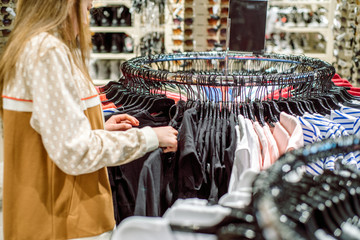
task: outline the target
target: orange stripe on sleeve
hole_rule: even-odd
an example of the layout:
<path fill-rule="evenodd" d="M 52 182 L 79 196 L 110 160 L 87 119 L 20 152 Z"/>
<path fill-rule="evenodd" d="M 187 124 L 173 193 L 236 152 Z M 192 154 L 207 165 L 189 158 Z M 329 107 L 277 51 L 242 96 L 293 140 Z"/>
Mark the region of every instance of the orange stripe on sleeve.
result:
<path fill-rule="evenodd" d="M 33 102 L 33 100 L 29 100 L 16 98 L 3 95 L 2 94 L 2 98 L 5 98 L 18 101 L 29 102 Z"/>
<path fill-rule="evenodd" d="M 94 95 L 89 97 L 83 98 L 80 100 L 86 100 L 94 98 L 100 96 L 98 95 Z"/>

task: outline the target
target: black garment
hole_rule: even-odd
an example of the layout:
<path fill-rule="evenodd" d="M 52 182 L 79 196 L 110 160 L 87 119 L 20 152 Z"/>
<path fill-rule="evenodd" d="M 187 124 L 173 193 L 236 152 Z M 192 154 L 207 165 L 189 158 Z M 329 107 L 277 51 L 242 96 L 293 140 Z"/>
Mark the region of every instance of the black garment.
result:
<path fill-rule="evenodd" d="M 139 179 L 139 184 L 134 213 L 135 215 L 146 216 L 162 216 L 167 209 L 172 205 L 174 199 L 173 194 L 175 190 L 174 172 L 176 161 L 176 153 L 164 153 L 160 148 L 152 153 L 150 155 L 143 165 Z M 180 102 L 173 108 L 175 109 L 172 116 L 171 123 L 175 128 L 182 122 L 185 106 L 184 102 Z"/>
<path fill-rule="evenodd" d="M 160 216 L 160 197 L 162 174 L 162 156 L 161 158 L 162 150 L 158 149 L 153 152 L 150 155 L 143 165 L 140 175 L 135 207 L 134 215 L 143 216 Z"/>
<path fill-rule="evenodd" d="M 223 126 L 222 133 L 222 143 L 223 155 L 222 153 L 221 161 L 224 167 L 225 167 L 225 171 L 223 173 L 222 181 L 220 181 L 219 188 L 219 198 L 227 192 L 231 175 L 235 154 L 237 140 L 235 127 L 236 123 L 236 118 L 235 114 L 231 113 L 227 121 L 225 121 Z"/>
<path fill-rule="evenodd" d="M 112 191 L 114 210 L 115 219 L 117 224 L 127 217 L 133 216 L 135 207 L 135 203 L 138 186 L 138 181 L 140 174 L 142 168 L 144 163 L 147 159 L 151 153 L 147 153 L 146 155 L 142 157 L 127 164 L 119 166 L 113 167 L 108 167 L 108 171 L 109 179 Z"/>
<path fill-rule="evenodd" d="M 198 120 L 198 116 L 196 108 L 192 108 L 185 111 L 183 119 L 178 135 L 178 149 L 179 153 L 178 166 L 178 198 L 188 198 L 197 196 L 197 190 L 199 190 L 205 176 L 194 141 L 194 137 L 197 131 Z"/>
<path fill-rule="evenodd" d="M 169 116 L 163 115 L 156 116 L 151 115 L 147 110 L 143 110 L 132 116 L 135 117 L 139 122 L 139 126 L 140 128 L 148 126 L 153 127 L 166 126 L 168 125 L 170 120 Z"/>
<path fill-rule="evenodd" d="M 219 179 L 221 176 L 221 172 L 220 153 L 221 138 L 220 140 L 221 132 L 222 120 L 220 119 L 216 116 L 214 116 L 213 121 L 213 123 L 211 127 L 210 140 L 210 144 L 211 148 L 210 150 L 211 154 L 210 163 L 209 161 L 210 167 L 210 185 L 211 183 L 210 194 L 208 200 L 212 202 L 217 202 L 218 200 L 218 185 Z"/>
<path fill-rule="evenodd" d="M 212 158 L 211 148 L 212 146 L 210 145 L 211 141 L 211 130 L 212 130 L 214 126 L 213 117 L 211 113 L 205 117 L 203 122 L 202 127 L 205 131 L 201 137 L 199 137 L 199 144 L 198 142 L 199 147 L 198 152 L 199 150 L 202 169 L 202 170 L 205 175 L 203 183 L 201 188 L 199 192 L 198 193 L 198 198 L 204 199 L 208 199 L 210 194 L 211 188 L 211 180 L 213 175 L 211 173 L 211 156 Z M 202 131 L 200 131 L 200 134 L 202 134 Z"/>

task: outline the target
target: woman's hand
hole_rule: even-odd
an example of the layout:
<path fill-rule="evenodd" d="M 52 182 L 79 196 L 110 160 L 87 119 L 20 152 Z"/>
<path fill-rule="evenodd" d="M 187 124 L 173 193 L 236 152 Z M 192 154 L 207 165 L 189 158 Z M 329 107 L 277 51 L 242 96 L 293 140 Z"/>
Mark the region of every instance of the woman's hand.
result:
<path fill-rule="evenodd" d="M 177 150 L 177 139 L 178 131 L 173 128 L 169 126 L 165 127 L 159 127 L 153 128 L 158 138 L 159 143 L 159 147 L 160 147 L 164 149 L 164 153 L 171 152 L 176 152 Z"/>
<path fill-rule="evenodd" d="M 112 131 L 124 131 L 130 129 L 134 126 L 138 126 L 139 125 L 139 121 L 135 118 L 127 114 L 117 114 L 119 115 L 114 115 L 109 118 L 105 123 L 105 130 Z"/>

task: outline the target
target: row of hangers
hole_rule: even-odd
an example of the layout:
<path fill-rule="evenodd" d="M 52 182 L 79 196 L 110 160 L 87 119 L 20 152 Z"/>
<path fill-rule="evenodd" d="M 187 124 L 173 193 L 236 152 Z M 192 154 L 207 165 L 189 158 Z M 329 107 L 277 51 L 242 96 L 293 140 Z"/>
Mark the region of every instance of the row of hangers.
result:
<path fill-rule="evenodd" d="M 133 110 L 146 110 L 151 113 L 155 113 L 164 112 L 168 111 L 176 102 L 172 99 L 167 98 L 165 94 L 154 94 L 150 88 L 146 85 L 139 87 L 134 86 L 134 84 L 127 83 L 121 79 L 119 82 L 110 82 L 105 86 L 100 89 L 106 96 L 108 100 L 102 102 L 105 104 L 108 102 L 112 102 L 120 110 L 125 112 Z M 155 88 L 158 89 L 158 86 Z"/>

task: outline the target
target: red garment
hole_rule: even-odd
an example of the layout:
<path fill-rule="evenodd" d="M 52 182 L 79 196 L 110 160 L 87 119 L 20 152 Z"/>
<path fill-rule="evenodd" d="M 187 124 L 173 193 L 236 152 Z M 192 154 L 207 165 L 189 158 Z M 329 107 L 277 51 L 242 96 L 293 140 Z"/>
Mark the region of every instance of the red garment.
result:
<path fill-rule="evenodd" d="M 331 81 L 335 83 L 335 84 L 340 83 L 352 84 L 347 80 L 343 79 L 336 79 Z"/>
<path fill-rule="evenodd" d="M 354 96 L 360 96 L 360 92 L 356 91 L 348 90 L 348 94 L 349 93 Z"/>
<path fill-rule="evenodd" d="M 351 87 L 350 89 L 351 91 L 360 92 L 360 87 Z"/>
<path fill-rule="evenodd" d="M 117 108 L 113 102 L 107 102 L 109 103 L 102 104 L 102 108 L 103 110 L 111 108 Z"/>
<path fill-rule="evenodd" d="M 279 90 L 281 89 L 274 91 L 274 93 L 269 94 L 263 99 L 266 100 L 270 100 L 274 99 L 278 100 L 280 96 L 280 91 L 281 93 L 282 98 L 285 98 L 292 97 L 291 92 L 289 91 L 293 90 L 293 86 L 289 87 Z"/>
<path fill-rule="evenodd" d="M 101 103 L 102 102 L 108 100 L 106 96 L 106 94 L 100 94 L 99 96 L 100 98 Z"/>
<path fill-rule="evenodd" d="M 339 74 L 335 73 L 334 78 L 333 76 L 332 80 L 338 79 L 342 79 Z"/>
<path fill-rule="evenodd" d="M 336 86 L 343 87 L 351 87 L 353 86 L 349 83 L 335 83 Z"/>

